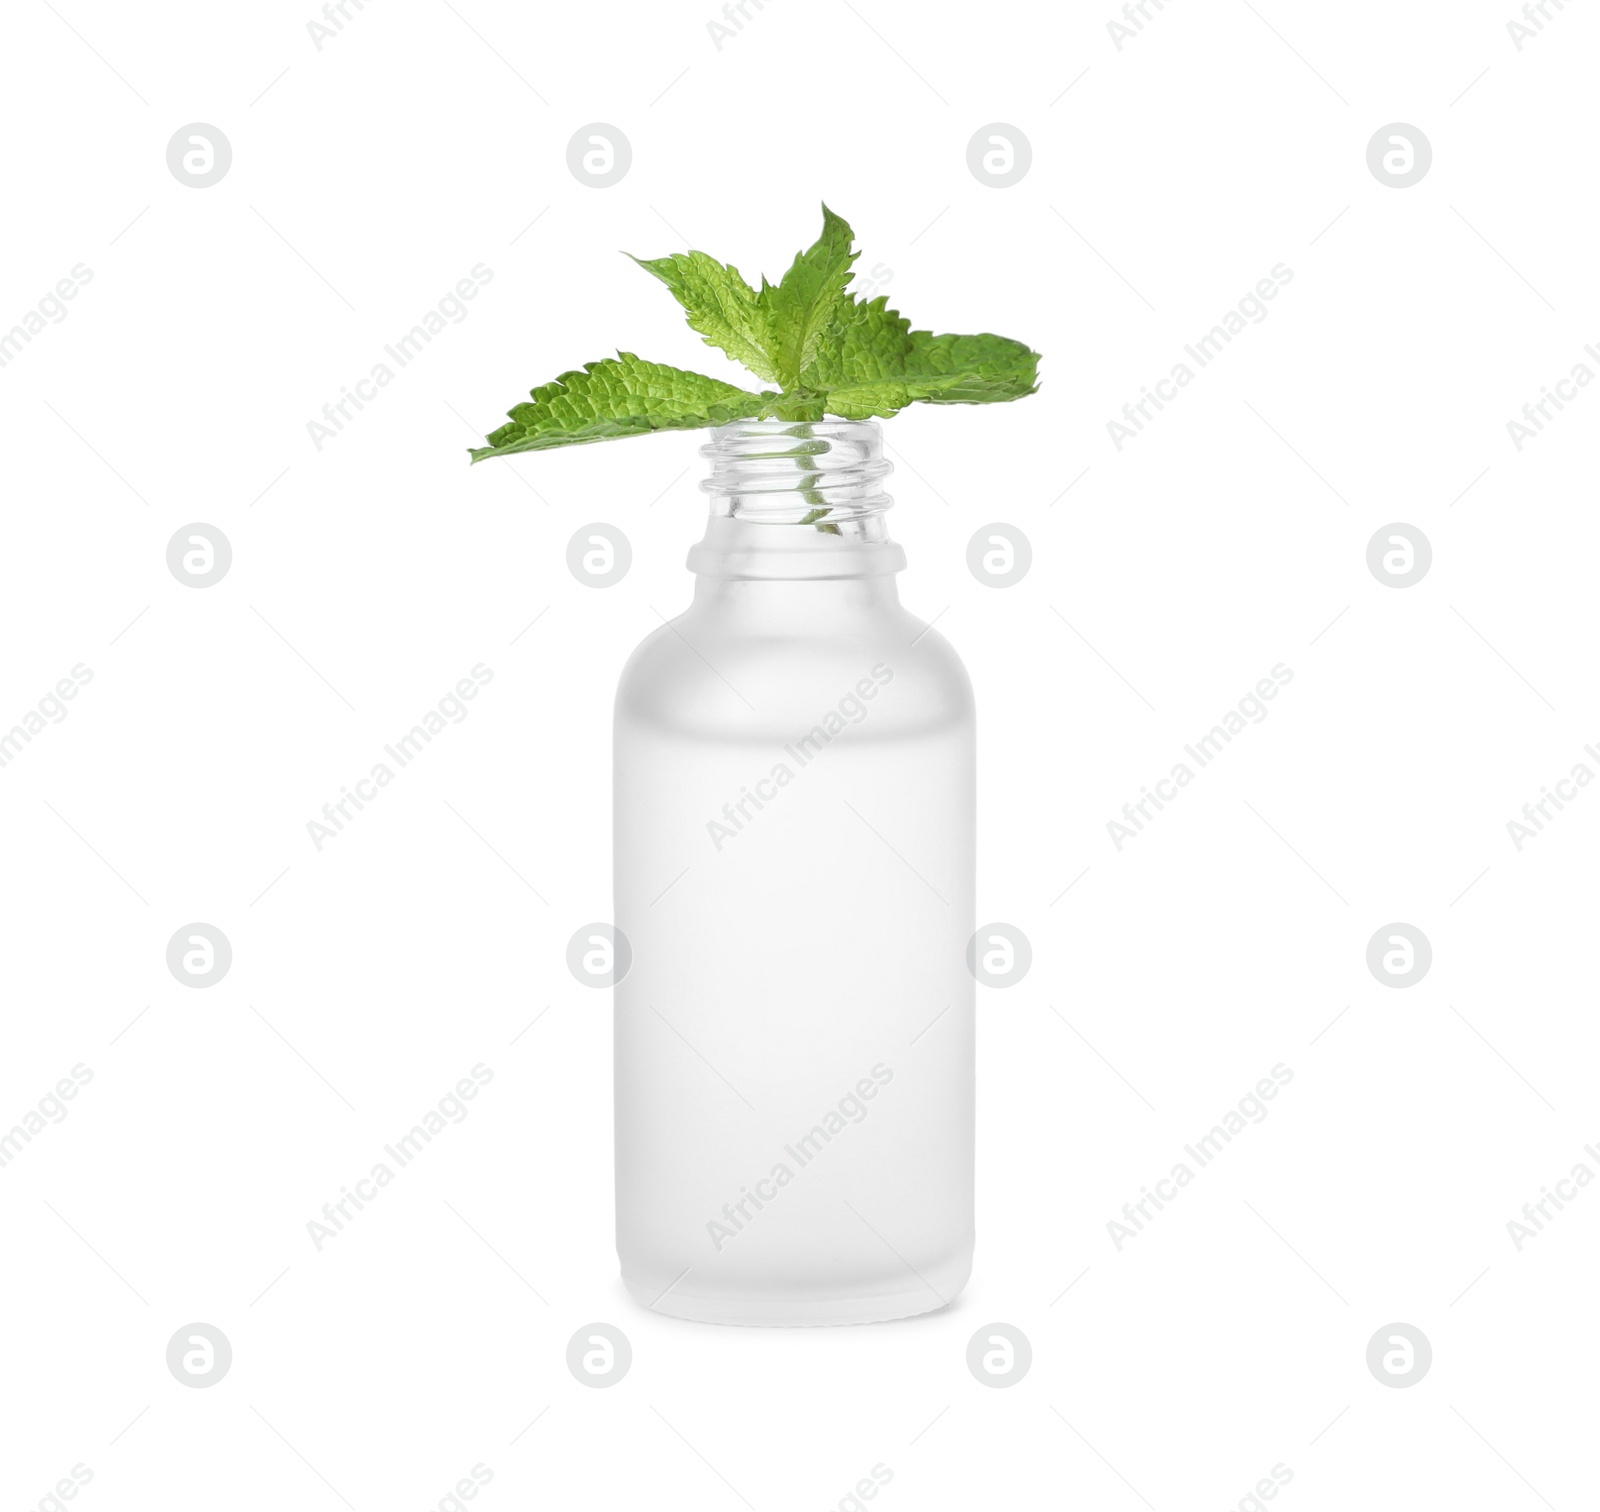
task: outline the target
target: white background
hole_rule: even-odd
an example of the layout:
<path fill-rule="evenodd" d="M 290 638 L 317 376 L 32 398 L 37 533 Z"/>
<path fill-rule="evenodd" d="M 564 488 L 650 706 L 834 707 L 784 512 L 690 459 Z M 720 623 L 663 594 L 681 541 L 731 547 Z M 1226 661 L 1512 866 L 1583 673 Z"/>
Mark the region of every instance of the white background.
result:
<path fill-rule="evenodd" d="M 1171 1 L 1118 50 L 1107 3 L 940 12 L 905 0 L 775 0 L 717 48 L 705 2 L 528 8 L 494 0 L 372 0 L 317 49 L 305 6 L 19 0 L 6 19 L 4 329 L 83 263 L 93 279 L 1 372 L 0 727 L 10 727 L 81 662 L 94 679 L 0 774 L 6 922 L 0 1129 L 18 1121 L 80 1062 L 94 1079 L 0 1174 L 0 1501 L 34 1508 L 76 1464 L 93 1471 L 75 1507 L 433 1508 L 478 1464 L 494 1474 L 472 1506 L 836 1508 L 876 1463 L 894 1472 L 874 1507 L 1235 1508 L 1276 1463 L 1293 1471 L 1278 1508 L 1592 1505 L 1598 1193 L 1585 1191 L 1518 1252 L 1505 1227 L 1597 1141 L 1592 788 L 1517 851 L 1505 825 L 1600 740 L 1592 673 L 1596 393 L 1587 389 L 1519 452 L 1506 425 L 1600 340 L 1593 286 L 1594 12 L 1569 5 L 1518 51 L 1504 5 Z M 979 1251 L 972 1285 L 951 1310 L 895 1326 L 770 1333 L 689 1325 L 639 1312 L 621 1291 L 611 1239 L 609 1003 L 566 971 L 568 936 L 609 912 L 609 701 L 628 649 L 686 602 L 703 464 L 690 433 L 466 467 L 465 449 L 533 384 L 619 347 L 738 380 L 618 248 L 654 256 L 691 245 L 773 277 L 815 234 L 825 196 L 918 326 L 1014 335 L 1045 354 L 1040 395 L 1011 407 L 909 412 L 889 423 L 905 601 L 957 644 L 978 688 L 982 760 L 980 914 L 1026 930 L 1035 962 L 1020 986 L 980 992 Z M 479 1061 L 494 1073 L 469 1115 L 319 1252 L 306 1224 Z M 441 739 L 319 853 L 306 824 L 480 661 L 494 679 Z M 1294 1073 L 1269 1113 L 1120 1251 L 1106 1226 L 1279 1061 Z M 1295 675 L 1258 723 L 1120 851 L 1106 826 L 1278 662 Z M 1105 428 L 1279 262 L 1294 279 L 1212 366 L 1120 451 Z M 467 312 L 320 451 L 306 427 L 478 263 L 494 274 Z M 565 1367 L 566 1340 L 593 1320 L 625 1331 L 635 1363 L 615 1388 L 588 1390 Z M 968 538 L 992 520 L 1026 532 L 1035 565 L 1018 587 L 988 589 L 964 565 Z M 196 1320 L 228 1335 L 233 1368 L 215 1388 L 186 1390 L 165 1367 L 167 1339 Z M 165 966 L 168 938 L 194 920 L 227 934 L 234 964 L 219 985 L 190 991 Z M 604 592 L 568 574 L 567 539 L 597 519 L 627 532 L 633 570 Z M 1030 1375 L 992 1391 L 966 1369 L 967 1339 L 999 1320 L 1032 1339 Z M 1366 968 L 1368 939 L 1398 920 L 1432 941 L 1428 977 L 1392 991 Z M 1432 1341 L 1429 1375 L 1392 1390 L 1366 1368 L 1368 1338 L 1400 1320 Z M 168 572 L 167 540 L 192 521 L 228 535 L 232 570 L 201 591 Z M 1392 521 L 1427 534 L 1432 570 L 1398 591 L 1367 570 L 1367 541 Z M 193 121 L 227 135 L 232 169 L 210 189 L 176 182 L 165 146 Z M 568 172 L 567 141 L 595 121 L 628 137 L 632 169 L 603 191 Z M 1431 140 L 1431 172 L 1400 190 L 1368 171 L 1368 139 L 1397 121 Z M 1003 190 L 968 171 L 968 139 L 997 121 L 1027 136 L 1032 169 Z"/>

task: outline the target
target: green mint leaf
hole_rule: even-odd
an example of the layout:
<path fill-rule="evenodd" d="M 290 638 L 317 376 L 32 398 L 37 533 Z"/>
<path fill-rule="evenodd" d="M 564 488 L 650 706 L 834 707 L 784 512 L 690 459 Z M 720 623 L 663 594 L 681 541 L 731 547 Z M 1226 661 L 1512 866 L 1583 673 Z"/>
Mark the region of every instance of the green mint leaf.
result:
<path fill-rule="evenodd" d="M 754 394 L 707 376 L 643 360 L 631 353 L 619 352 L 617 357 L 585 365 L 531 391 L 530 402 L 520 403 L 509 412 L 509 422 L 487 436 L 488 446 L 471 450 L 471 461 L 664 430 L 703 428 L 770 413 L 776 394 Z"/>
<path fill-rule="evenodd" d="M 472 460 L 664 430 L 712 427 L 743 419 L 822 421 L 830 414 L 850 420 L 891 417 L 911 403 L 1000 403 L 1036 392 L 1039 355 L 1020 342 L 990 334 L 962 335 L 917 331 L 881 296 L 863 303 L 847 291 L 856 255 L 850 225 L 823 205 L 823 230 L 814 244 L 796 257 L 777 286 L 763 279 L 757 292 L 736 269 L 698 251 L 635 261 L 665 284 L 684 307 L 691 329 L 778 389 L 753 393 L 703 375 L 644 361 L 628 352 L 562 375 L 510 411 L 510 422 L 488 435 L 488 445 L 471 450 Z M 816 514 L 807 521 L 822 530 L 838 530 Z"/>
<path fill-rule="evenodd" d="M 771 350 L 767 316 L 758 296 L 737 269 L 696 250 L 655 259 L 632 259 L 663 282 L 686 310 L 688 323 L 708 344 L 719 348 L 765 381 L 778 381 Z"/>
<path fill-rule="evenodd" d="M 776 379 L 787 393 L 799 383 L 802 372 L 813 363 L 828 332 L 844 313 L 852 265 L 858 255 L 851 250 L 854 234 L 847 222 L 823 205 L 823 230 L 816 243 L 797 256 L 777 287 L 764 282 L 757 300 L 768 319 Z"/>
<path fill-rule="evenodd" d="M 1038 355 L 1020 342 L 990 334 L 942 335 L 910 330 L 910 322 L 888 306 L 884 295 L 863 304 L 847 297 L 844 316 L 831 327 L 799 381 L 800 394 L 785 393 L 775 403 L 775 410 L 787 418 L 809 418 L 787 413 L 802 402 L 847 419 L 888 418 L 911 403 L 988 403 L 1009 401 L 1036 392 Z"/>

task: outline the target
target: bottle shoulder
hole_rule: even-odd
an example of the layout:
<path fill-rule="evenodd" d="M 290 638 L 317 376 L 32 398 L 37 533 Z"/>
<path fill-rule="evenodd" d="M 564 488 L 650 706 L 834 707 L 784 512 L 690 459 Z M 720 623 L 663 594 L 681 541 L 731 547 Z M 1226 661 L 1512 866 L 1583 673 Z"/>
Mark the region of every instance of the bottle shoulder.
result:
<path fill-rule="evenodd" d="M 835 712 L 870 725 L 876 739 L 900 738 L 944 728 L 971 728 L 974 716 L 973 690 L 967 673 L 950 641 L 893 601 L 860 613 L 830 616 L 813 625 L 791 619 L 763 622 L 694 607 L 653 630 L 632 653 L 621 674 L 616 705 L 618 727 L 634 722 L 691 733 L 725 732 L 730 738 L 789 738 L 792 731 Z"/>

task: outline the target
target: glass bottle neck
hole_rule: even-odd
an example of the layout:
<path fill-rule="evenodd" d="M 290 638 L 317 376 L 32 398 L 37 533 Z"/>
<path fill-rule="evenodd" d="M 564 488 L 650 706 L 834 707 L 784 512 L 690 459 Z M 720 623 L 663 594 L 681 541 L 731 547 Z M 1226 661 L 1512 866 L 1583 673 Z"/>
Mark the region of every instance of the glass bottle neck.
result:
<path fill-rule="evenodd" d="M 881 430 L 875 423 L 832 420 L 805 422 L 740 421 L 714 429 L 701 453 L 711 461 L 711 475 L 699 485 L 710 496 L 711 513 L 705 538 L 690 551 L 688 566 L 699 575 L 713 577 L 798 579 L 882 576 L 904 567 L 903 549 L 889 540 L 885 515 L 893 502 L 881 487 L 893 465 L 883 456 Z"/>

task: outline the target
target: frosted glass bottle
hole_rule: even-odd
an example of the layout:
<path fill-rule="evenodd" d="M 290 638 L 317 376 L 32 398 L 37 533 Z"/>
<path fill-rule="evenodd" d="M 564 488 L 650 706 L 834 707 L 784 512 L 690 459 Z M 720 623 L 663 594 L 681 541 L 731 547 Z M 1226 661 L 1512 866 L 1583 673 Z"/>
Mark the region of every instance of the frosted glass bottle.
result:
<path fill-rule="evenodd" d="M 632 946 L 632 967 L 615 989 L 615 1087 L 618 1250 L 626 1287 L 644 1305 L 678 1318 L 746 1325 L 845 1324 L 900 1318 L 946 1305 L 967 1282 L 973 1249 L 974 983 L 964 956 L 974 925 L 975 836 L 974 711 L 970 682 L 949 643 L 899 605 L 895 581 L 905 553 L 887 538 L 880 429 L 869 422 L 733 423 L 711 432 L 710 523 L 688 559 L 697 581 L 691 607 L 640 644 L 622 674 L 615 710 L 615 921 Z"/>

